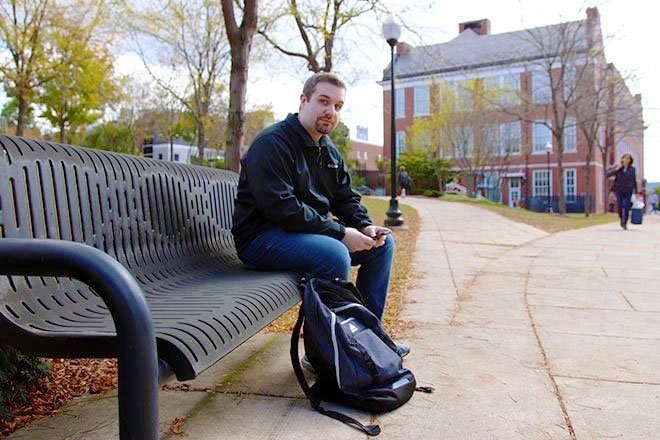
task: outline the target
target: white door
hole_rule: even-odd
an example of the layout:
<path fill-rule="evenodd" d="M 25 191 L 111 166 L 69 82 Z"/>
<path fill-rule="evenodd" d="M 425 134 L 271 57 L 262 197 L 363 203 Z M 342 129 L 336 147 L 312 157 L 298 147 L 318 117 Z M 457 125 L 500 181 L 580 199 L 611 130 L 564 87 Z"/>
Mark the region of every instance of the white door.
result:
<path fill-rule="evenodd" d="M 509 207 L 516 207 L 516 202 L 520 199 L 521 195 L 520 178 L 516 177 L 509 178 Z"/>

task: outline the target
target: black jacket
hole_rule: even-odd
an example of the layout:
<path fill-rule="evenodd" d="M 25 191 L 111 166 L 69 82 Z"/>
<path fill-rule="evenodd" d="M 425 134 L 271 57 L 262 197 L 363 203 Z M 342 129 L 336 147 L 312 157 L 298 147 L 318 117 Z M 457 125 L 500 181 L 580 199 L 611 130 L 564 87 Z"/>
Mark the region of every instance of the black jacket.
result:
<path fill-rule="evenodd" d="M 627 170 L 622 167 L 617 169 L 611 170 L 607 175 L 615 175 L 614 188 L 613 188 L 615 192 L 637 192 L 637 188 L 636 171 L 634 167 L 630 166 Z"/>
<path fill-rule="evenodd" d="M 298 120 L 297 114 L 289 114 L 286 119 L 267 128 L 258 135 L 241 161 L 242 168 L 240 174 L 234 214 L 232 231 L 239 254 L 249 243 L 266 230 L 277 226 L 289 232 L 300 232 L 326 235 L 341 240 L 345 234 L 345 225 L 359 229 L 372 224 L 365 209 L 360 203 L 361 196 L 351 189 L 351 179 L 340 153 L 327 136 L 322 136 L 318 144 L 313 140 Z M 338 217 L 339 223 L 328 216 L 329 212 Z"/>

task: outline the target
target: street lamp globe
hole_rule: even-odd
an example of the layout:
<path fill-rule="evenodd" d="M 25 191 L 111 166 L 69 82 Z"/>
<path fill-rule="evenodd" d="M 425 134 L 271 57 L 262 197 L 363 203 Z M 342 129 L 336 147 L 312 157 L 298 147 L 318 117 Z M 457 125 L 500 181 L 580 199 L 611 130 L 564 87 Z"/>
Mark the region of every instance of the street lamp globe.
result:
<path fill-rule="evenodd" d="M 390 46 L 396 45 L 401 34 L 401 27 L 390 15 L 383 25 L 382 32 L 383 36 Z"/>
<path fill-rule="evenodd" d="M 552 143 L 549 141 L 548 141 L 545 146 L 545 150 L 547 153 L 551 153 L 553 148 Z"/>

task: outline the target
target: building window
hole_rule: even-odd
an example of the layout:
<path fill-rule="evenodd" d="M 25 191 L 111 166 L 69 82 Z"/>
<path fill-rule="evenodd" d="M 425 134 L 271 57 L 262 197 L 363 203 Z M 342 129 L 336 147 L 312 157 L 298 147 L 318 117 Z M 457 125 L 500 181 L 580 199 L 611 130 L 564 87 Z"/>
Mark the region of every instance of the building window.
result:
<path fill-rule="evenodd" d="M 474 105 L 474 90 L 475 84 L 474 80 L 463 80 L 458 83 L 457 95 L 458 107 L 461 110 L 467 111 L 472 109 Z"/>
<path fill-rule="evenodd" d="M 500 149 L 503 155 L 517 155 L 521 153 L 521 122 L 508 122 L 499 125 Z"/>
<path fill-rule="evenodd" d="M 564 195 L 568 201 L 574 201 L 576 196 L 576 169 L 564 169 Z"/>
<path fill-rule="evenodd" d="M 487 126 L 484 131 L 484 149 L 487 155 L 492 157 L 496 157 L 501 155 L 502 147 L 501 149 L 500 127 L 496 125 Z"/>
<path fill-rule="evenodd" d="M 551 192 L 551 185 L 552 187 L 551 177 L 547 170 L 538 170 L 533 172 L 533 196 L 548 196 Z"/>
<path fill-rule="evenodd" d="M 548 125 L 550 125 L 550 120 L 545 123 L 541 121 L 535 121 L 533 124 L 533 153 L 544 153 L 547 151 L 545 149 L 548 142 L 551 142 L 552 136 L 551 130 Z"/>
<path fill-rule="evenodd" d="M 395 90 L 395 118 L 401 118 L 405 117 L 405 89 L 400 88 Z"/>
<path fill-rule="evenodd" d="M 516 73 L 510 73 L 502 76 L 502 81 L 501 85 L 502 89 L 502 93 L 500 96 L 500 105 L 507 106 L 514 106 L 520 104 L 520 98 L 519 94 L 520 86 L 520 75 Z"/>
<path fill-rule="evenodd" d="M 414 116 L 426 116 L 430 114 L 429 103 L 429 86 L 418 86 L 414 88 Z"/>
<path fill-rule="evenodd" d="M 563 74 L 563 96 L 564 102 L 572 101 L 574 100 L 576 79 L 575 76 L 576 72 L 575 70 L 575 66 L 565 66 Z"/>
<path fill-rule="evenodd" d="M 454 157 L 463 158 L 469 158 L 473 157 L 474 149 L 474 134 L 472 130 L 468 128 L 464 127 L 457 130 L 456 135 L 454 151 Z"/>
<path fill-rule="evenodd" d="M 364 153 L 364 160 L 368 160 L 368 154 L 366 150 Z"/>
<path fill-rule="evenodd" d="M 361 140 L 368 141 L 368 127 L 358 125 L 356 129 L 356 137 Z"/>
<path fill-rule="evenodd" d="M 380 154 L 377 155 L 377 160 L 380 161 L 382 160 L 382 155 Z"/>
<path fill-rule="evenodd" d="M 574 118 L 566 118 L 564 127 L 563 142 L 563 146 L 564 152 L 574 152 L 577 150 L 576 139 L 577 130 L 576 129 L 576 122 Z"/>
<path fill-rule="evenodd" d="M 174 161 L 177 161 L 178 163 L 179 159 L 179 154 L 174 154 Z"/>
<path fill-rule="evenodd" d="M 400 154 L 405 151 L 405 132 L 399 131 L 400 132 L 396 132 L 396 155 L 398 158 Z"/>
<path fill-rule="evenodd" d="M 532 96 L 534 104 L 545 104 L 549 102 L 551 97 L 551 90 L 548 72 L 542 70 L 538 70 L 533 72 L 532 77 Z"/>
<path fill-rule="evenodd" d="M 356 156 L 359 161 L 361 158 L 361 154 L 359 150 L 357 150 Z"/>

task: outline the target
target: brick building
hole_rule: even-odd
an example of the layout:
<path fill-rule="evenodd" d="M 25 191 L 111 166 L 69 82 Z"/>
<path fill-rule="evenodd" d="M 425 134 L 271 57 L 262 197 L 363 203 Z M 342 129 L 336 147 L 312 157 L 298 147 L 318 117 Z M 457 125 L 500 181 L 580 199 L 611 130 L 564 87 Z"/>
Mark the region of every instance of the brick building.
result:
<path fill-rule="evenodd" d="M 591 180 L 588 192 L 586 187 L 587 153 L 586 138 L 580 126 L 587 119 L 585 107 L 566 99 L 564 108 L 566 113 L 563 136 L 563 192 L 568 210 L 581 211 L 587 191 L 593 198 L 597 212 L 602 212 L 609 186 L 602 173 L 626 151 L 633 156 L 641 184 L 644 176 L 643 135 L 641 96 L 631 94 L 616 68 L 605 60 L 598 9 L 588 8 L 585 20 L 499 34 L 490 34 L 490 21 L 486 19 L 459 24 L 459 36 L 447 42 L 428 46 L 414 47 L 402 42 L 397 45 L 395 63 L 396 98 L 395 123 L 397 152 L 404 152 L 411 135 L 410 129 L 417 118 L 431 118 L 433 103 L 442 98 L 443 87 L 455 88 L 459 97 L 462 92 L 461 85 L 469 81 L 496 86 L 507 92 L 503 98 L 498 98 L 498 107 L 485 117 L 489 126 L 482 131 L 497 133 L 498 151 L 506 152 L 506 165 L 497 159 L 481 169 L 473 189 L 496 201 L 513 206 L 520 200 L 531 209 L 544 210 L 548 194 L 556 198 L 559 192 L 558 153 L 556 148 L 551 152 L 548 165 L 547 145 L 558 144 L 550 129 L 553 95 L 567 96 L 596 88 L 606 78 L 619 81 L 622 86 L 617 94 L 618 114 L 627 112 L 626 130 L 608 130 L 609 119 L 599 115 L 598 141 L 610 149 L 605 162 L 597 146 L 590 162 Z M 384 115 L 384 156 L 390 157 L 390 69 L 388 65 L 382 79 Z M 428 138 L 428 145 L 433 152 L 453 160 L 455 170 L 459 171 L 459 153 L 443 141 L 441 135 Z M 570 47 L 575 54 L 561 62 L 560 56 L 545 69 L 543 63 L 549 59 L 546 51 L 556 48 L 569 32 L 574 37 Z M 473 149 L 486 138 L 482 133 L 472 133 Z M 575 93 L 566 88 L 570 76 L 575 86 Z M 602 103 L 608 93 L 599 94 Z"/>
<path fill-rule="evenodd" d="M 351 145 L 351 149 L 348 156 L 349 159 L 357 160 L 359 164 L 359 168 L 368 171 L 377 171 L 376 160 L 383 160 L 383 147 L 380 145 L 361 140 L 351 139 L 350 141 Z"/>

